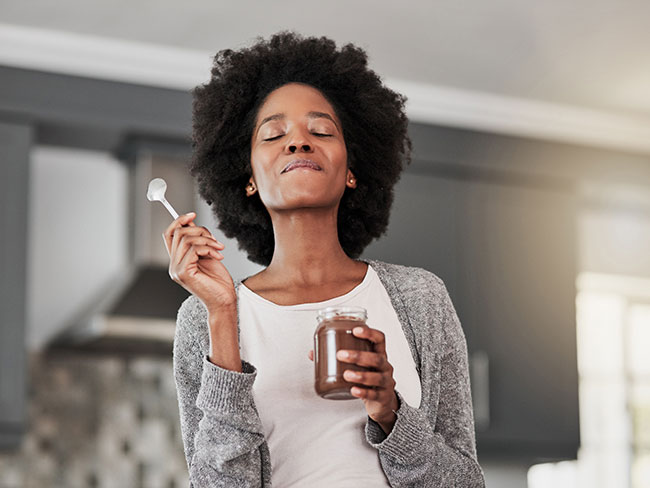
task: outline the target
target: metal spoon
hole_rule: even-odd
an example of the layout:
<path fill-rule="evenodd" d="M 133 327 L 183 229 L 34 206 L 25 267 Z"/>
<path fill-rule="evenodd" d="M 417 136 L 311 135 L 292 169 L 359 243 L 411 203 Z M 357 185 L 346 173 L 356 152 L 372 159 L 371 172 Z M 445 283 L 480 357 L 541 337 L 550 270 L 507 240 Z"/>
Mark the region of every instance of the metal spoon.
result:
<path fill-rule="evenodd" d="M 178 214 L 165 198 L 165 194 L 167 187 L 165 180 L 161 178 L 155 178 L 150 181 L 148 186 L 147 197 L 149 201 L 160 201 L 166 208 L 173 217 L 174 219 L 178 218 Z"/>

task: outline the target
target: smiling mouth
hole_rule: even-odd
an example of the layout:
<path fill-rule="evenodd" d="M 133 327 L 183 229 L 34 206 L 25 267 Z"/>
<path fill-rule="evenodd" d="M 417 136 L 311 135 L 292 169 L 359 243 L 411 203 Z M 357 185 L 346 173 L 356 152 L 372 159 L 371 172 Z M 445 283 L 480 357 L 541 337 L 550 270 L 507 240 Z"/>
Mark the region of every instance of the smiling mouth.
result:
<path fill-rule="evenodd" d="M 281 172 L 280 174 L 288 172 L 294 169 L 301 168 L 306 168 L 318 171 L 322 171 L 322 168 L 315 162 L 311 160 L 307 159 L 297 159 L 288 163 Z"/>

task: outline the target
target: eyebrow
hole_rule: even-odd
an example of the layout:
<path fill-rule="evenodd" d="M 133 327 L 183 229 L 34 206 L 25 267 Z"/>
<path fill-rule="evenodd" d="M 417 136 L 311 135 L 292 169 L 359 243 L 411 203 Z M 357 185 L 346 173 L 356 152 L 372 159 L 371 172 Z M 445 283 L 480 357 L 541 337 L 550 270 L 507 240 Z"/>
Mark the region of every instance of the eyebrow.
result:
<path fill-rule="evenodd" d="M 325 118 L 331 120 L 335 125 L 340 132 L 340 129 L 338 125 L 334 119 L 330 114 L 323 112 L 315 111 L 311 111 L 307 113 L 307 117 L 312 118 Z M 282 120 L 287 116 L 283 113 L 277 113 L 264 118 L 260 123 L 257 129 L 258 132 L 261 126 L 267 122 L 274 120 Z"/>

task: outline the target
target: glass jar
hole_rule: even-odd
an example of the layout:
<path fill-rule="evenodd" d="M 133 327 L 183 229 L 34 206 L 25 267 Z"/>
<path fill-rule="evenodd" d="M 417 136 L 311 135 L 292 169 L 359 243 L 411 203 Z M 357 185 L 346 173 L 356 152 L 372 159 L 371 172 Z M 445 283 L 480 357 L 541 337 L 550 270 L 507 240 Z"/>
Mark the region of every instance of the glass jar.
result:
<path fill-rule="evenodd" d="M 329 307 L 318 311 L 318 324 L 314 335 L 315 389 L 317 394 L 326 399 L 342 400 L 356 398 L 350 394 L 350 388 L 355 384 L 344 380 L 343 375 L 344 370 L 365 371 L 371 371 L 371 369 L 351 363 L 337 361 L 336 352 L 341 349 L 373 352 L 373 344 L 368 340 L 354 336 L 352 330 L 356 327 L 366 325 L 367 315 L 366 310 L 361 307 Z"/>

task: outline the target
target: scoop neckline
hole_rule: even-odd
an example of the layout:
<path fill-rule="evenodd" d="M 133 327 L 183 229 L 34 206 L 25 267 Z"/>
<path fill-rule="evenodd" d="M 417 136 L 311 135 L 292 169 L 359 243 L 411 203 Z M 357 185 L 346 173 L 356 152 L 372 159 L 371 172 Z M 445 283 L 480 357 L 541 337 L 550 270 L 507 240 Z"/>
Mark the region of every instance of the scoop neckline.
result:
<path fill-rule="evenodd" d="M 371 281 L 377 276 L 376 272 L 372 267 L 370 263 L 366 262 L 367 266 L 366 273 L 362 281 L 349 291 L 342 295 L 318 302 L 311 302 L 289 305 L 281 305 L 271 301 L 254 292 L 241 281 L 239 285 L 239 294 L 243 291 L 245 295 L 258 302 L 277 310 L 290 311 L 311 310 L 323 308 L 336 305 L 340 302 L 348 300 L 359 293 L 368 286 Z"/>

